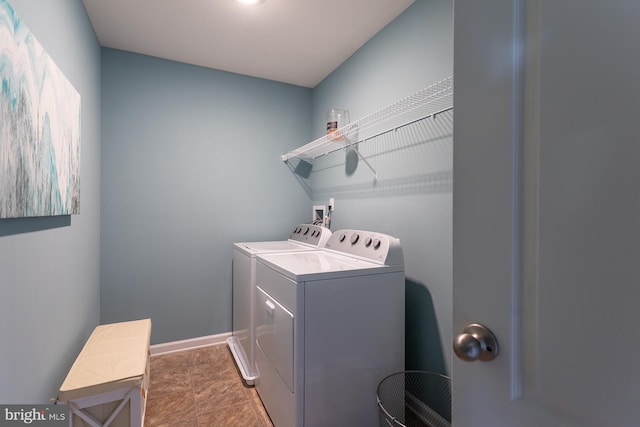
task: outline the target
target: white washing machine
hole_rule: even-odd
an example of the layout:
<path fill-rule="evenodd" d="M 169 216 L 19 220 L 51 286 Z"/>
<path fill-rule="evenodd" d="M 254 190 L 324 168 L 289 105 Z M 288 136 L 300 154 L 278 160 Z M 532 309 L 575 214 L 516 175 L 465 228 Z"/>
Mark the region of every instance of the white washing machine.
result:
<path fill-rule="evenodd" d="M 398 239 L 379 233 L 356 230 L 341 230 L 332 234 L 322 251 L 257 255 L 256 273 L 256 362 L 258 373 L 255 388 L 276 427 L 378 426 L 376 390 L 380 381 L 389 374 L 404 370 L 405 280 L 402 248 Z"/>
<path fill-rule="evenodd" d="M 232 336 L 226 339 L 235 361 L 247 385 L 253 385 L 256 377 L 255 360 L 255 333 L 254 310 L 255 288 L 256 255 L 262 253 L 271 253 L 318 250 L 324 246 L 332 233 L 328 228 L 307 224 L 302 224 L 295 227 L 286 241 L 251 242 L 233 243 L 233 299 Z"/>

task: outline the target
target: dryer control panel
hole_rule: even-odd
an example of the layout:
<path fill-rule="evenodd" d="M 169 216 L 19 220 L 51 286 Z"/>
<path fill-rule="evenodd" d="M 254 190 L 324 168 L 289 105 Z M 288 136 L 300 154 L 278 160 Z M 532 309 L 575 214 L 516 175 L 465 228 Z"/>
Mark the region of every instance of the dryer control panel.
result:
<path fill-rule="evenodd" d="M 344 253 L 371 261 L 386 265 L 404 265 L 402 248 L 399 239 L 392 236 L 381 233 L 359 230 L 350 230 L 346 229 L 336 231 L 329 239 L 326 244 L 325 248 L 338 252 Z"/>
<path fill-rule="evenodd" d="M 300 224 L 294 228 L 288 239 L 292 241 L 305 243 L 318 248 L 323 248 L 332 234 L 332 233 L 328 228 L 321 226 L 310 224 Z"/>

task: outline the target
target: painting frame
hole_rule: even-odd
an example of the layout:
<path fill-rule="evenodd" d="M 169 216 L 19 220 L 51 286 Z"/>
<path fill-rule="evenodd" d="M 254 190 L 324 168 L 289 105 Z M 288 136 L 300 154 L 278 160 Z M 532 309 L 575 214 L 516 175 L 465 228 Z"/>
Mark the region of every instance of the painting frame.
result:
<path fill-rule="evenodd" d="M 0 218 L 11 218 L 71 215 L 80 213 L 81 98 L 79 94 L 6 0 L 0 1 Z"/>

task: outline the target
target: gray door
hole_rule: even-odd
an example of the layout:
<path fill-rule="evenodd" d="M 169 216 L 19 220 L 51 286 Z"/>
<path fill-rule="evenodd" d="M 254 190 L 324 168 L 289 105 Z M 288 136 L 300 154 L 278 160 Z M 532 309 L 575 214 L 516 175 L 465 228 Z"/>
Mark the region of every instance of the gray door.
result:
<path fill-rule="evenodd" d="M 500 346 L 496 360 L 468 362 L 453 358 L 453 422 L 455 426 L 640 426 L 640 369 L 637 365 L 640 343 L 637 322 L 640 311 L 640 2 L 634 1 L 535 0 L 531 1 L 457 0 L 455 4 L 454 105 L 454 320 L 454 338 L 470 323 L 481 323 L 494 332 Z"/>

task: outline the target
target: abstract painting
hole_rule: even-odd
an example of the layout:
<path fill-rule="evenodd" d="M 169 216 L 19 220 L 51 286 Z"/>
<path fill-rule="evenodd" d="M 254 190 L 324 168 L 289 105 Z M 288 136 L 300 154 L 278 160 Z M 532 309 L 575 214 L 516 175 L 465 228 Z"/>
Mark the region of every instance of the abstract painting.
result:
<path fill-rule="evenodd" d="M 0 78 L 1 82 L 0 105 L 0 218 L 30 217 L 79 214 L 80 208 L 80 95 L 65 77 L 34 36 L 22 22 L 6 0 L 0 0 Z"/>

